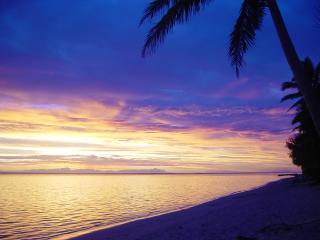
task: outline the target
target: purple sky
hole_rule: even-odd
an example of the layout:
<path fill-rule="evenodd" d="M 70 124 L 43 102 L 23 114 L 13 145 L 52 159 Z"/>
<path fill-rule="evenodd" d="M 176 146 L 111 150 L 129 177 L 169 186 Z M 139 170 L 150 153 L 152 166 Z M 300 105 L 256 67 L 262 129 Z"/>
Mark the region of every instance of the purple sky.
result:
<path fill-rule="evenodd" d="M 257 32 L 256 46 L 249 51 L 245 58 L 246 63 L 238 80 L 227 56 L 229 36 L 238 13 L 242 1 L 214 1 L 188 23 L 175 28 L 155 54 L 145 59 L 141 58 L 140 53 L 146 33 L 150 25 L 138 26 L 139 20 L 148 1 L 86 0 L 1 0 L 0 7 L 0 91 L 1 105 L 5 107 L 23 103 L 27 104 L 28 108 L 49 110 L 72 109 L 74 99 L 83 99 L 122 109 L 111 119 L 115 123 L 121 123 L 146 130 L 178 131 L 182 129 L 209 128 L 239 132 L 252 139 L 280 138 L 284 144 L 283 134 L 288 135 L 290 127 L 290 117 L 286 112 L 289 103 L 280 105 L 280 100 L 283 95 L 280 89 L 281 82 L 292 79 L 268 12 L 261 31 Z M 320 53 L 320 29 L 315 26 L 315 7 L 318 1 L 314 0 L 279 0 L 278 2 L 297 50 L 302 58 L 308 56 L 316 62 Z M 2 129 L 9 125 L 13 128 L 12 122 L 2 119 Z"/>

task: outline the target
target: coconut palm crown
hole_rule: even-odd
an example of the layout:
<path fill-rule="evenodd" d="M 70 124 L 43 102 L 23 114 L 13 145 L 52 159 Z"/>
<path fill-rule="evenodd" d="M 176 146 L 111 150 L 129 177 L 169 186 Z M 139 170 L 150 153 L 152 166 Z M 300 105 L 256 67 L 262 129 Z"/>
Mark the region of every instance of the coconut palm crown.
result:
<path fill-rule="evenodd" d="M 153 0 L 145 10 L 143 17 L 141 18 L 140 25 L 144 23 L 147 20 L 153 20 L 158 17 L 159 14 L 165 12 L 161 19 L 149 30 L 142 51 L 142 55 L 143 57 L 154 52 L 159 44 L 163 42 L 166 36 L 173 28 L 176 24 L 180 24 L 188 21 L 192 15 L 196 14 L 213 0 Z M 229 55 L 231 59 L 231 64 L 235 67 L 237 75 L 239 74 L 239 70 L 243 65 L 243 59 L 244 55 L 247 51 L 254 43 L 256 32 L 260 27 L 265 13 L 266 5 L 265 0 L 244 0 L 241 7 L 240 13 L 230 37 Z"/>
<path fill-rule="evenodd" d="M 290 157 L 295 165 L 301 166 L 304 175 L 315 179 L 320 179 L 320 137 L 318 136 L 305 102 L 294 78 L 290 81 L 282 83 L 282 90 L 291 90 L 291 93 L 283 97 L 281 101 L 295 100 L 294 104 L 290 108 L 289 110 L 294 109 L 295 113 L 291 123 L 294 127 L 293 129 L 294 133 L 287 141 L 286 145 L 290 152 Z M 309 58 L 304 61 L 304 71 L 309 77 L 312 87 L 319 99 L 320 99 L 320 63 L 315 68 Z"/>
<path fill-rule="evenodd" d="M 294 104 L 288 109 L 290 110 L 295 109 L 296 113 L 291 123 L 295 126 L 293 131 L 297 131 L 300 133 L 305 133 L 312 134 L 317 136 L 315 128 L 305 102 L 302 95 L 301 91 L 299 91 L 297 84 L 294 78 L 290 81 L 284 82 L 282 85 L 282 91 L 289 90 L 296 90 L 288 94 L 281 99 L 281 103 L 282 102 L 290 100 L 295 100 Z M 315 68 L 310 58 L 306 58 L 304 62 L 304 72 L 308 75 L 313 89 L 320 102 L 320 62 Z"/>
<path fill-rule="evenodd" d="M 267 7 L 270 12 L 283 50 L 291 70 L 296 80 L 297 85 L 302 94 L 305 101 L 313 122 L 316 128 L 318 136 L 320 137 L 320 111 L 319 102 L 313 90 L 307 75 L 303 72 L 303 65 L 296 51 L 288 32 L 276 0 L 242 0 L 242 4 L 238 18 L 230 35 L 229 55 L 231 60 L 231 65 L 235 67 L 236 74 L 239 76 L 239 71 L 243 65 L 244 61 L 244 56 L 248 49 L 253 46 L 256 35 L 256 31 L 260 29 Z M 140 21 L 140 25 L 149 20 L 155 20 L 160 15 L 160 19 L 152 26 L 147 35 L 142 51 L 142 57 L 154 52 L 158 45 L 163 42 L 168 33 L 172 30 L 174 26 L 188 21 L 192 15 L 196 14 L 214 0 L 153 0 L 147 7 Z"/>

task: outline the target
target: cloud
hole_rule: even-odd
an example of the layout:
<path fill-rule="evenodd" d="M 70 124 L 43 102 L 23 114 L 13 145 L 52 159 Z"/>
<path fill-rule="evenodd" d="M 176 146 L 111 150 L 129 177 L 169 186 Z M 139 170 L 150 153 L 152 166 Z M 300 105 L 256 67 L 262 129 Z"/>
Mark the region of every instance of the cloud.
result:
<path fill-rule="evenodd" d="M 21 163 L 29 160 L 22 157 L 30 156 L 97 156 L 101 162 L 92 159 L 81 162 L 88 164 L 116 164 L 109 159 L 116 159 L 121 166 L 133 164 L 132 159 L 150 164 L 161 164 L 170 170 L 185 170 L 240 169 L 265 169 L 291 167 L 284 144 L 290 130 L 290 113 L 286 112 L 287 104 L 280 105 L 279 101 L 283 93 L 279 90 L 281 82 L 291 79 L 291 75 L 274 30 L 270 16 L 266 16 L 263 28 L 258 34 L 255 48 L 251 49 L 246 57 L 246 66 L 237 80 L 227 57 L 228 37 L 241 3 L 236 1 L 216 1 L 185 25 L 178 26 L 155 55 L 143 60 L 139 55 L 147 27 L 136 28 L 147 1 L 92 1 L 80 0 L 75 4 L 61 0 L 51 1 L 33 0 L 28 2 L 3 0 L 0 10 L 0 118 L 1 150 L 4 155 L 23 159 Z M 312 2 L 294 0 L 289 3 L 279 3 L 298 51 L 315 59 L 320 53 L 318 45 L 320 34 L 312 26 Z M 73 159 L 63 162 L 56 162 L 52 159 L 41 162 L 41 167 L 68 164 L 74 169 L 80 162 Z M 175 161 L 182 161 L 177 165 L 170 165 Z"/>
<path fill-rule="evenodd" d="M 28 173 L 111 173 L 154 173 L 177 172 L 202 172 L 249 172 L 262 171 L 267 172 L 296 171 L 296 168 L 288 167 L 286 163 L 266 162 L 263 168 L 253 168 L 249 166 L 258 159 L 245 159 L 235 162 L 227 162 L 197 161 L 169 160 L 154 160 L 154 161 L 130 159 L 116 159 L 93 156 L 81 156 L 77 155 L 73 156 L 53 156 L 37 155 L 31 156 L 20 157 L 0 156 L 1 167 L 0 171 L 5 172 L 12 172 L 16 171 Z M 228 156 L 221 156 L 224 160 L 228 159 Z M 59 166 L 65 166 L 62 168 Z"/>
<path fill-rule="evenodd" d="M 227 39 L 239 9 L 239 4 L 231 1 L 211 4 L 188 24 L 177 27 L 157 54 L 145 60 L 140 58 L 140 51 L 147 26 L 140 29 L 136 28 L 147 1 L 137 1 L 130 3 L 93 1 L 89 4 L 85 1 L 79 1 L 75 4 L 70 4 L 63 1 L 47 2 L 33 0 L 28 3 L 19 2 L 2 4 L 0 25 L 1 33 L 0 49 L 2 53 L 0 59 L 0 84 L 11 89 L 21 89 L 33 92 L 53 92 L 61 94 L 94 94 L 99 91 L 135 96 L 150 95 L 156 97 L 160 97 L 160 101 L 170 96 L 180 96 L 174 101 L 201 101 L 202 96 L 206 102 L 215 96 L 215 102 L 224 103 L 246 103 L 264 105 L 278 102 L 271 93 L 270 84 L 279 86 L 281 82 L 290 78 L 288 68 L 285 62 L 269 16 L 266 17 L 263 30 L 258 33 L 257 46 L 248 53 L 246 67 L 241 75 L 241 79 L 237 80 L 227 57 Z M 297 48 L 302 48 L 310 55 L 316 57 L 320 53 L 314 47 L 319 37 L 310 24 L 312 17 L 310 13 L 303 16 L 304 21 L 297 22 L 293 16 L 303 8 L 305 13 L 312 4 L 295 1 L 291 6 L 281 2 L 281 7 L 293 33 L 304 31 L 303 34 L 293 34 L 298 43 Z M 302 44 L 301 39 L 310 35 L 311 44 Z M 302 26 L 297 28 L 291 22 Z M 225 24 L 217 24 L 217 19 Z"/>
<path fill-rule="evenodd" d="M 287 113 L 281 108 L 233 107 L 221 107 L 209 108 L 197 105 L 186 107 L 163 107 L 131 105 L 124 101 L 109 104 L 90 99 L 78 98 L 60 98 L 54 107 L 41 101 L 41 95 L 30 99 L 24 94 L 23 101 L 15 99 L 7 102 L 0 112 L 0 128 L 1 136 L 0 141 L 2 148 L 1 165 L 3 171 L 13 168 L 25 170 L 63 167 L 91 169 L 111 168 L 121 170 L 128 168 L 154 167 L 170 171 L 212 171 L 234 169 L 243 169 L 247 168 L 259 170 L 270 169 L 270 165 L 281 167 L 289 167 L 290 162 L 278 163 L 284 159 L 288 159 L 284 146 L 284 142 L 288 133 L 283 123 L 288 119 Z M 253 162 L 259 162 L 259 167 L 254 166 Z M 279 125 L 274 124 L 279 121 Z"/>
<path fill-rule="evenodd" d="M 57 169 L 47 169 L 27 170 L 20 171 L 14 172 L 16 171 L 2 172 L 5 173 L 16 173 L 41 174 L 162 174 L 167 173 L 166 171 L 159 169 L 155 168 L 151 169 L 141 169 L 125 170 L 111 171 L 113 170 L 105 171 L 90 169 L 77 169 L 63 168 L 59 168 Z"/>

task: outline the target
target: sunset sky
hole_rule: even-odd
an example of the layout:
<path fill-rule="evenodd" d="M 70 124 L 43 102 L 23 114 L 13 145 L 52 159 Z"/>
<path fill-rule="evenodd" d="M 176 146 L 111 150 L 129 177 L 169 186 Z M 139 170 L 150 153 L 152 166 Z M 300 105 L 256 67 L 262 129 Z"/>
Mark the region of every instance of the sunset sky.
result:
<path fill-rule="evenodd" d="M 228 38 L 238 13 L 241 1 L 214 1 L 203 11 L 187 24 L 176 27 L 154 55 L 142 59 L 140 53 L 149 24 L 138 27 L 139 20 L 148 1 L 89 0 L 1 0 L 0 8 L 0 171 L 9 171 L 57 169 L 85 169 L 106 171 L 133 170 L 146 171 L 158 169 L 170 172 L 273 171 L 296 171 L 289 158 L 285 143 L 291 131 L 290 120 L 291 115 L 287 111 L 289 103 L 279 103 L 284 94 L 280 89 L 281 82 L 292 79 L 268 12 L 262 30 L 258 32 L 256 44 L 246 57 L 246 64 L 238 80 L 227 56 Z M 320 29 L 315 22 L 315 12 L 316 0 L 278 0 L 279 4 L 294 42 L 301 57 L 310 56 L 315 62 L 320 55 Z"/>

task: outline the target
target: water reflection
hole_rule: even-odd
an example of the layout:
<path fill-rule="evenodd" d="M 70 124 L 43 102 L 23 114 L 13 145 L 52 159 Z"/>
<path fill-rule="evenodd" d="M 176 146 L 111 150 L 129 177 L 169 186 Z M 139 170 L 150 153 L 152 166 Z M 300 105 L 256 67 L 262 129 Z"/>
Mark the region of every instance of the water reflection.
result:
<path fill-rule="evenodd" d="M 276 175 L 88 175 L 55 175 L 51 174 L 25 175 L 0 175 L 0 238 L 9 239 L 46 239 L 95 227 L 108 225 L 157 214 L 201 203 L 220 196 L 254 187 L 276 179 Z"/>

